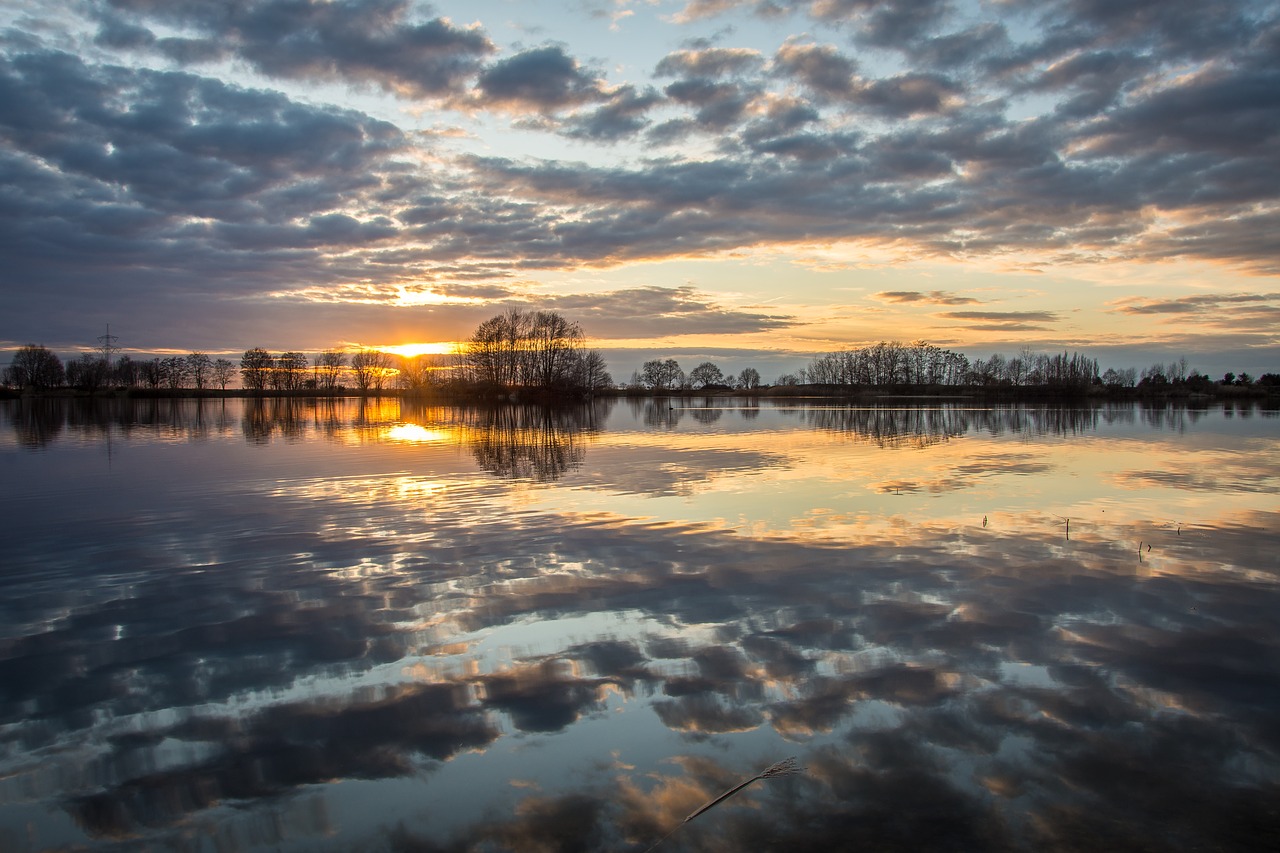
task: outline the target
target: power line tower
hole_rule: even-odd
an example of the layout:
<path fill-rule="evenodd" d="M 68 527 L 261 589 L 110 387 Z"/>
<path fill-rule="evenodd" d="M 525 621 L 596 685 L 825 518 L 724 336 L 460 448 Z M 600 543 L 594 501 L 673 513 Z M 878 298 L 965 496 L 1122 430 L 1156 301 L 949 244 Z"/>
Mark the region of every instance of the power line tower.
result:
<path fill-rule="evenodd" d="M 97 339 L 102 358 L 105 363 L 109 368 L 112 364 L 113 358 L 113 353 L 119 351 L 120 347 L 117 345 L 118 337 L 110 333 L 109 322 L 106 326 L 106 334 L 98 337 Z"/>

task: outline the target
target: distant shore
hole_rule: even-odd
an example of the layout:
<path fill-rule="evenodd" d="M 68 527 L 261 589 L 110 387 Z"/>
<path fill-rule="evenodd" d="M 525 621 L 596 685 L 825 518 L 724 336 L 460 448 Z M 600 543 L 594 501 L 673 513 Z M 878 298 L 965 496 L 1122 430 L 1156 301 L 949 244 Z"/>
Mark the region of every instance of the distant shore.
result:
<path fill-rule="evenodd" d="M 661 390 L 631 388 L 598 390 L 589 395 L 578 393 L 562 394 L 499 389 L 442 387 L 424 391 L 386 390 L 362 394 L 356 389 L 336 389 L 332 392 L 303 389 L 286 391 L 237 389 L 104 389 L 94 392 L 65 388 L 41 390 L 0 389 L 0 399 L 146 400 L 151 399 L 284 399 L 317 400 L 394 398 L 427 400 L 463 404 L 516 402 L 529 403 L 571 403 L 593 398 L 807 398 L 864 401 L 969 401 L 980 402 L 1079 403 L 1146 400 L 1196 402 L 1280 399 L 1280 388 L 1269 386 L 1217 386 L 1197 392 L 1182 388 L 1144 388 L 1025 386 L 845 386 L 806 384 L 741 389 L 721 388 Z"/>

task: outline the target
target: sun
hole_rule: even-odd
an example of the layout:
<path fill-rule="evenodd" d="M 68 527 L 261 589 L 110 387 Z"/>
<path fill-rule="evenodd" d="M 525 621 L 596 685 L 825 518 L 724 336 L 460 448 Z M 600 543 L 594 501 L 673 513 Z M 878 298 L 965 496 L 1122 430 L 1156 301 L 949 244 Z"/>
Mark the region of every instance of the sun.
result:
<path fill-rule="evenodd" d="M 454 352 L 456 344 L 450 342 L 420 342 L 389 346 L 380 346 L 376 348 L 382 351 L 410 358 L 420 355 L 442 355 Z"/>

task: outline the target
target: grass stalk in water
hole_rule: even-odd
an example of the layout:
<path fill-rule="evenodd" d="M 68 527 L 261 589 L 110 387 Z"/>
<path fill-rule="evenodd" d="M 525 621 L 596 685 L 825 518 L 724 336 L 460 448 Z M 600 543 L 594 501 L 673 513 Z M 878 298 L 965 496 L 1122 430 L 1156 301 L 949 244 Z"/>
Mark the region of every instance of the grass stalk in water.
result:
<path fill-rule="evenodd" d="M 799 767 L 795 757 L 790 757 L 774 764 L 762 772 L 744 781 L 703 805 L 690 814 L 679 824 L 648 849 L 646 853 L 655 849 L 678 829 L 702 814 L 728 799 L 756 781 L 766 779 L 789 775 L 800 772 L 804 769 Z"/>

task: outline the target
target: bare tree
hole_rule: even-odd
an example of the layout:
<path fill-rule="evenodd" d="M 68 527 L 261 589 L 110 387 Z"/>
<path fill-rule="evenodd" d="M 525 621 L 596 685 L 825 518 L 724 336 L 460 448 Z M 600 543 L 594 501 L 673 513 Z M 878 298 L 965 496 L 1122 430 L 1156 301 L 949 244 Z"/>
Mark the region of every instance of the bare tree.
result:
<path fill-rule="evenodd" d="M 592 391 L 602 390 L 613 386 L 613 379 L 607 369 L 607 365 L 602 354 L 596 350 L 590 350 L 581 354 L 577 364 L 575 383 L 580 388 Z"/>
<path fill-rule="evenodd" d="M 213 362 L 212 369 L 212 377 L 214 382 L 218 384 L 221 390 L 225 391 L 227 386 L 234 377 L 235 366 L 232 362 L 224 358 L 218 358 Z"/>
<path fill-rule="evenodd" d="M 338 387 L 341 374 L 347 362 L 346 354 L 340 350 L 330 349 L 318 354 L 315 359 L 317 386 L 329 392 L 333 392 Z"/>
<path fill-rule="evenodd" d="M 466 363 L 473 381 L 504 387 L 511 387 L 529 383 L 528 374 L 530 370 L 529 348 L 527 344 L 531 336 L 534 316 L 516 308 L 512 308 L 481 323 L 467 343 L 465 351 Z"/>
<path fill-rule="evenodd" d="M 142 364 L 126 355 L 121 355 L 112 369 L 112 381 L 117 387 L 130 388 L 136 387 L 140 381 Z"/>
<path fill-rule="evenodd" d="M 679 389 L 684 383 L 685 377 L 676 360 L 672 359 L 660 360 L 656 359 L 645 362 L 642 366 L 641 375 L 644 385 L 654 391 L 665 391 Z"/>
<path fill-rule="evenodd" d="M 577 353 L 581 350 L 584 338 L 582 331 L 576 323 L 572 323 L 557 312 L 539 311 L 534 316 L 528 332 L 528 345 L 526 349 L 530 363 L 530 371 L 525 383 L 540 389 L 562 388 L 571 385 Z"/>
<path fill-rule="evenodd" d="M 68 362 L 65 368 L 65 375 L 67 384 L 78 389 L 92 394 L 107 384 L 109 377 L 109 369 L 106 361 L 99 355 L 92 353 L 83 353 L 79 358 Z"/>
<path fill-rule="evenodd" d="M 423 354 L 410 357 L 401 357 L 398 362 L 398 371 L 395 376 L 396 386 L 404 390 L 414 392 L 420 392 L 442 385 L 454 370 L 448 357 L 437 355 Z"/>
<path fill-rule="evenodd" d="M 203 390 L 208 379 L 213 363 L 211 358 L 203 352 L 194 351 L 185 357 L 187 371 L 196 389 Z"/>
<path fill-rule="evenodd" d="M 177 390 L 185 388 L 190 376 L 186 358 L 181 356 L 170 356 L 160 360 L 164 383 L 172 390 Z"/>
<path fill-rule="evenodd" d="M 302 388 L 305 381 L 305 375 L 308 365 L 308 360 L 304 353 L 293 351 L 288 351 L 277 356 L 275 362 L 275 376 L 277 377 L 278 387 L 283 390 L 297 390 Z"/>
<path fill-rule="evenodd" d="M 389 354 L 375 349 L 363 349 L 353 355 L 351 359 L 351 367 L 361 394 L 366 394 L 372 389 L 376 394 L 382 391 L 389 376 L 395 373 Z"/>
<path fill-rule="evenodd" d="M 260 392 L 265 389 L 272 373 L 274 360 L 270 353 L 261 347 L 255 347 L 245 351 L 241 359 L 240 368 L 243 384 L 245 388 L 255 392 Z"/>
<path fill-rule="evenodd" d="M 152 390 L 158 389 L 164 383 L 164 371 L 160 358 L 153 358 L 150 360 L 142 363 L 140 370 L 142 381 Z"/>
<path fill-rule="evenodd" d="M 29 386 L 36 389 L 44 389 L 62 386 L 65 381 L 65 369 L 61 360 L 48 348 L 33 344 L 27 344 L 16 351 L 6 372 L 10 384 L 19 387 Z"/>
<path fill-rule="evenodd" d="M 692 386 L 698 388 L 704 388 L 709 385 L 719 385 L 724 383 L 724 377 L 720 368 L 712 362 L 703 362 L 689 372 L 688 379 Z"/>
<path fill-rule="evenodd" d="M 472 381 L 504 388 L 525 387 L 541 389 L 567 389 L 581 380 L 584 339 L 581 327 L 553 311 L 526 312 L 513 308 L 482 323 L 465 345 L 463 356 L 464 364 Z"/>

